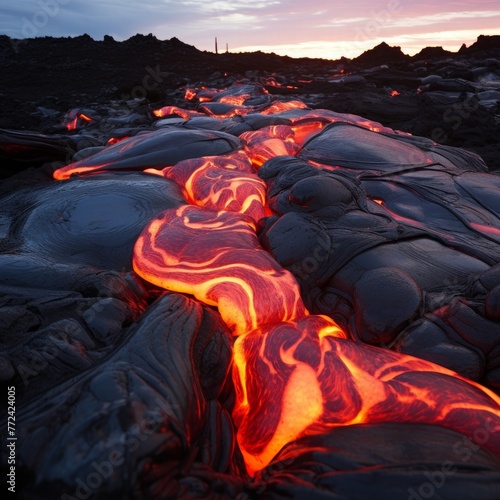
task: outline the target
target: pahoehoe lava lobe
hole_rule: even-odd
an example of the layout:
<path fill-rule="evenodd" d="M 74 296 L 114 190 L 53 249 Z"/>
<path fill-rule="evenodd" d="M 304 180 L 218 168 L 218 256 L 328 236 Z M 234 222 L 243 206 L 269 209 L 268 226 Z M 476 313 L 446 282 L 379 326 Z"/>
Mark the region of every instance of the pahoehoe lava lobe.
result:
<path fill-rule="evenodd" d="M 98 268 L 126 271 L 131 269 L 132 248 L 143 227 L 157 214 L 170 207 L 176 207 L 186 202 L 177 184 L 162 178 L 138 173 L 133 175 L 115 176 L 103 175 L 90 179 L 72 179 L 62 183 L 53 183 L 35 188 L 28 188 L 0 201 L 0 211 L 4 225 L 4 244 L 17 254 L 36 255 L 58 263 L 84 264 Z"/>
<path fill-rule="evenodd" d="M 206 469 L 214 473 L 227 471 L 232 454 L 234 436 L 225 400 L 228 396 L 224 389 L 231 360 L 230 334 L 216 314 L 198 303 L 176 294 L 168 294 L 159 298 L 141 318 L 139 322 L 124 332 L 121 342 L 113 346 L 106 356 L 87 369 L 35 398 L 17 414 L 16 432 L 20 437 L 18 444 L 17 480 L 23 483 L 23 490 L 31 492 L 26 498 L 44 498 L 65 495 L 77 496 L 95 488 L 95 477 L 101 478 L 99 488 L 93 493 L 95 498 L 107 498 L 111 495 L 127 498 L 142 496 L 153 498 L 179 498 L 190 493 L 196 496 L 204 481 L 195 477 Z"/>
<path fill-rule="evenodd" d="M 290 320 L 307 314 L 296 282 L 292 274 L 282 269 L 260 246 L 255 233 L 255 223 L 249 216 L 228 212 L 219 212 L 186 205 L 176 210 L 168 210 L 152 221 L 140 235 L 134 248 L 133 268 L 141 277 L 158 286 L 171 290 L 190 294 L 206 304 L 217 306 L 221 316 L 234 334 L 239 335 L 266 324 Z"/>
<path fill-rule="evenodd" d="M 179 130 L 167 128 L 141 134 L 134 137 L 128 138 L 97 153 L 88 158 L 84 159 L 58 170 L 55 175 L 56 180 L 66 179 L 74 172 L 81 174 L 94 172 L 118 170 L 123 171 L 143 170 L 149 167 L 154 168 L 161 168 L 174 165 L 181 160 L 202 156 L 219 155 L 231 152 L 241 147 L 240 141 L 234 136 L 221 132 L 213 131 Z"/>
<path fill-rule="evenodd" d="M 383 345 L 444 365 L 470 378 L 500 388 L 499 352 L 500 326 L 496 318 L 497 303 L 496 282 L 487 276 L 497 276 L 500 259 L 500 206 L 498 200 L 500 177 L 488 173 L 479 156 L 466 151 L 438 145 L 426 139 L 389 132 L 378 133 L 344 123 L 333 123 L 309 139 L 295 157 L 283 156 L 269 159 L 258 172 L 269 185 L 269 205 L 281 217 L 265 223 L 259 239 L 283 266 L 292 271 L 299 281 L 306 306 L 313 313 L 328 314 L 356 338 L 375 345 Z"/>
<path fill-rule="evenodd" d="M 483 445 L 494 456 L 500 455 L 500 398 L 492 392 L 436 364 L 399 353 L 380 349 L 344 338 L 341 330 L 330 325 L 324 316 L 311 315 L 291 322 L 278 323 L 250 332 L 238 338 L 234 345 L 236 373 L 234 377 L 238 403 L 233 414 L 238 430 L 238 441 L 250 473 L 264 469 L 283 446 L 301 436 L 328 433 L 332 428 L 369 423 L 392 422 L 415 424 L 433 424 L 460 432 L 474 440 L 473 429 L 487 427 L 488 438 Z"/>
<path fill-rule="evenodd" d="M 383 498 L 389 500 L 398 500 L 427 495 L 431 491 L 438 493 L 442 499 L 451 499 L 469 497 L 494 500 L 500 488 L 500 476 L 498 472 L 498 459 L 488 453 L 480 452 L 471 454 L 461 435 L 449 430 L 433 426 L 390 423 L 384 424 L 358 425 L 331 429 L 329 434 L 302 438 L 284 447 L 274 460 L 258 477 L 264 484 L 257 483 L 256 491 L 299 498 L 323 498 L 322 491 L 335 492 L 334 498 Z M 470 483 L 471 474 L 479 471 L 478 480 Z M 431 483 L 432 479 L 436 485 L 443 485 L 438 488 Z M 448 466 L 452 467 L 452 472 L 447 470 Z"/>

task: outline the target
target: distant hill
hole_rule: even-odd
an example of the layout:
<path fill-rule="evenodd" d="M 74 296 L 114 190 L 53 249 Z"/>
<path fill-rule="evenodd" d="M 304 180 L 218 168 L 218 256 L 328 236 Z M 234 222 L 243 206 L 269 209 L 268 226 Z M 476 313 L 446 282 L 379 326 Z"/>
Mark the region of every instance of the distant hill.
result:
<path fill-rule="evenodd" d="M 425 47 L 417 54 L 412 57 L 412 59 L 436 59 L 446 57 L 450 57 L 458 55 L 463 56 L 472 55 L 482 53 L 486 56 L 489 54 L 493 55 L 500 51 L 500 35 L 494 35 L 490 36 L 484 35 L 480 35 L 476 41 L 468 47 L 464 44 L 457 52 L 447 51 L 440 46 L 434 47 Z M 383 42 L 371 49 L 366 51 L 352 61 L 357 64 L 366 65 L 376 65 L 393 62 L 401 62 L 408 61 L 410 57 L 402 52 L 401 47 L 397 46 L 391 46 Z"/>
<path fill-rule="evenodd" d="M 413 56 L 413 59 L 419 60 L 420 59 L 435 59 L 449 57 L 455 55 L 455 53 L 444 49 L 440 46 L 436 46 L 434 47 L 426 47 L 418 53 Z"/>
<path fill-rule="evenodd" d="M 364 65 L 368 64 L 373 66 L 393 62 L 402 62 L 410 59 L 410 57 L 402 52 L 401 47 L 395 46 L 390 46 L 385 42 L 383 42 L 372 49 L 366 51 L 358 57 L 353 59 L 353 62 Z"/>
<path fill-rule="evenodd" d="M 471 54 L 479 52 L 492 52 L 500 50 L 500 35 L 494 35 L 490 36 L 484 35 L 480 35 L 475 43 L 468 47 L 464 43 L 458 52 L 458 54 L 463 55 Z"/>

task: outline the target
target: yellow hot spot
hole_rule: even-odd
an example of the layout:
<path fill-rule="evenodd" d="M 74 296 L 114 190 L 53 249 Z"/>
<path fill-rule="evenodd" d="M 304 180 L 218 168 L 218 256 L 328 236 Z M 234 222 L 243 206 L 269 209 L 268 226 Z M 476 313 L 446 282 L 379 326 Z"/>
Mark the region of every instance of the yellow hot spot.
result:
<path fill-rule="evenodd" d="M 348 422 L 341 422 L 345 425 L 367 422 L 367 415 L 374 406 L 387 400 L 387 393 L 384 383 L 379 380 L 355 363 L 348 357 L 339 352 L 337 354 L 349 371 L 354 381 L 356 387 L 362 399 L 362 408 L 355 418 Z"/>
<path fill-rule="evenodd" d="M 242 446 L 242 450 L 248 472 L 251 475 L 268 465 L 284 445 L 296 439 L 312 424 L 321 417 L 323 410 L 323 402 L 321 390 L 315 372 L 312 367 L 304 363 L 298 363 L 291 375 L 285 388 L 281 402 L 281 414 L 279 423 L 273 436 L 263 451 L 257 455 L 248 454 Z"/>
<path fill-rule="evenodd" d="M 321 328 L 318 332 L 318 336 L 321 341 L 324 337 L 331 336 L 338 338 L 347 339 L 348 337 L 347 333 L 342 330 L 335 322 L 328 317 L 323 315 L 319 316 L 323 318 L 328 321 L 329 320 L 333 324 Z"/>
<path fill-rule="evenodd" d="M 247 362 L 245 354 L 244 342 L 248 334 L 244 334 L 237 338 L 234 344 L 233 349 L 233 354 L 234 366 L 236 367 L 242 392 L 242 398 L 238 402 L 240 407 L 248 407 L 248 397 L 246 379 L 246 372 Z"/>
<path fill-rule="evenodd" d="M 76 164 L 72 164 L 61 168 L 56 170 L 53 174 L 54 179 L 59 180 L 63 180 L 68 179 L 74 174 L 84 174 L 92 172 L 96 170 L 102 169 L 106 167 L 110 163 L 103 163 L 105 164 L 94 166 L 81 166 Z"/>

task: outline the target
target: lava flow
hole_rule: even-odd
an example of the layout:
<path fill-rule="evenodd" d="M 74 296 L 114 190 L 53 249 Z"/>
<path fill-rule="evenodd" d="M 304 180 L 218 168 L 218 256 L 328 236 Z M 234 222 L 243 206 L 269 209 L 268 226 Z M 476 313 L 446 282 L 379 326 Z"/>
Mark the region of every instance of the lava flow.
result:
<path fill-rule="evenodd" d="M 91 122 L 92 118 L 89 117 L 83 113 L 81 113 L 78 109 L 74 109 L 69 111 L 66 115 L 64 119 L 63 124 L 67 129 L 68 131 L 72 131 L 77 129 L 80 123 Z"/>
<path fill-rule="evenodd" d="M 145 279 L 164 288 L 190 294 L 206 304 L 217 306 L 223 319 L 236 336 L 265 325 L 308 315 L 300 295 L 299 287 L 292 274 L 282 268 L 260 245 L 255 233 L 255 222 L 249 217 L 242 214 L 226 212 L 217 212 L 188 205 L 165 211 L 162 216 L 152 221 L 144 230 L 135 245 L 133 262 L 134 270 Z"/>
<path fill-rule="evenodd" d="M 162 174 L 166 177 L 173 180 L 184 189 L 186 197 L 191 204 L 205 207 L 214 210 L 222 210 L 241 213 L 248 215 L 256 221 L 269 214 L 265 207 L 266 185 L 264 181 L 258 178 L 248 158 L 243 152 L 239 151 L 230 155 L 214 157 L 205 157 L 185 160 L 178 163 L 173 167 L 168 167 L 162 170 Z"/>
<path fill-rule="evenodd" d="M 285 155 L 295 155 L 299 152 L 299 147 L 295 141 L 294 132 L 291 127 L 282 125 L 265 127 L 265 130 L 260 130 L 253 132 L 244 132 L 240 137 L 246 144 L 245 149 L 248 156 L 250 157 L 255 168 L 260 168 L 264 162 L 276 156 Z"/>
<path fill-rule="evenodd" d="M 235 365 L 234 376 L 239 404 L 233 415 L 238 429 L 238 439 L 249 473 L 254 473 L 267 465 L 284 445 L 301 436 L 326 433 L 333 427 L 367 423 L 388 422 L 435 424 L 460 432 L 495 454 L 500 454 L 500 398 L 490 391 L 442 367 L 426 361 L 344 339 L 341 331 L 324 324 L 319 316 L 310 316 L 297 321 L 278 324 L 249 333 L 238 338 L 235 344 Z"/>
<path fill-rule="evenodd" d="M 488 440 L 480 444 L 495 453 L 500 453 L 500 399 L 490 391 L 438 365 L 397 353 L 350 341 L 331 319 L 323 316 L 308 316 L 300 298 L 298 286 L 292 275 L 282 269 L 260 246 L 255 234 L 255 223 L 246 215 L 214 211 L 188 205 L 167 211 L 149 224 L 137 241 L 134 252 L 134 270 L 150 282 L 168 289 L 191 294 L 205 303 L 217 306 L 223 319 L 236 336 L 234 377 L 237 394 L 237 404 L 233 415 L 238 429 L 238 440 L 249 473 L 253 474 L 267 465 L 284 445 L 302 436 L 324 433 L 337 426 L 391 421 L 440 425 L 474 438 L 474 430 L 481 429 L 488 433 Z"/>
<path fill-rule="evenodd" d="M 495 454 L 500 454 L 500 398 L 485 388 L 433 363 L 353 341 L 329 317 L 309 314 L 302 301 L 299 286 L 293 275 L 281 267 L 261 246 L 256 234 L 258 221 L 270 213 L 265 201 L 266 185 L 254 172 L 267 160 L 280 155 L 296 155 L 310 138 L 332 122 L 341 121 L 377 132 L 389 131 L 379 124 L 350 115 L 341 116 L 332 112 L 311 112 L 293 101 L 288 103 L 275 103 L 261 111 L 262 115 L 290 110 L 288 124 L 274 124 L 240 134 L 238 140 L 224 133 L 168 130 L 154 132 L 126 140 L 92 159 L 64 167 L 54 174 L 56 179 L 64 179 L 75 173 L 86 174 L 112 170 L 139 170 L 164 176 L 180 185 L 190 205 L 166 210 L 144 228 L 134 247 L 133 268 L 143 279 L 166 289 L 192 295 L 206 304 L 217 307 L 223 319 L 235 336 L 233 377 L 236 390 L 236 401 L 233 416 L 238 429 L 238 441 L 249 473 L 253 474 L 265 467 L 286 444 L 304 436 L 328 433 L 333 427 L 382 422 L 416 423 L 443 426 L 463 434 Z M 205 113 L 221 116 L 245 115 L 256 109 L 244 105 L 249 96 L 243 89 L 232 96 L 209 88 L 204 95 L 188 88 L 186 97 L 212 102 L 200 107 Z M 200 114 L 169 106 L 155 112 L 157 118 L 176 114 L 188 120 Z M 205 156 L 197 155 L 192 144 L 202 143 Z M 181 151 L 177 145 L 181 138 L 187 146 Z M 210 144 L 217 150 L 211 154 L 205 152 Z M 382 199 L 372 198 L 375 202 L 383 205 Z"/>

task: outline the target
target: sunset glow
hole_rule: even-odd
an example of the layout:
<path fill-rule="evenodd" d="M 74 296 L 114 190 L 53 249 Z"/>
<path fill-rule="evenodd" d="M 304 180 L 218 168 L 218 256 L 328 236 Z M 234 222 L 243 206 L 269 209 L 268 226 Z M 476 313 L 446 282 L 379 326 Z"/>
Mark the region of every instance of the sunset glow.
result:
<path fill-rule="evenodd" d="M 342 56 L 353 58 L 383 41 L 394 46 L 400 46 L 407 55 L 414 55 L 427 46 L 441 46 L 448 50 L 457 51 L 463 43 L 471 45 L 480 34 L 493 35 L 500 33 L 500 7 L 498 2 L 487 0 L 472 2 L 446 0 L 442 2 L 391 0 L 357 0 L 341 4 L 318 0 L 309 2 L 289 1 L 274 1 L 268 2 L 240 0 L 234 2 L 203 0 L 193 0 L 186 2 L 171 0 L 139 2 L 132 0 L 121 2 L 119 8 L 113 1 L 87 2 L 80 0 L 61 0 L 54 2 L 55 7 L 45 11 L 35 0 L 18 0 L 0 19 L 0 33 L 15 38 L 30 38 L 42 36 L 76 36 L 86 33 L 99 41 L 106 34 L 123 41 L 137 33 L 151 33 L 160 39 L 177 38 L 201 50 L 214 51 L 214 38 L 219 38 L 219 51 L 225 51 L 227 45 L 230 52 L 264 51 L 295 57 L 316 57 L 336 59 Z"/>

